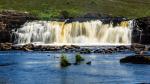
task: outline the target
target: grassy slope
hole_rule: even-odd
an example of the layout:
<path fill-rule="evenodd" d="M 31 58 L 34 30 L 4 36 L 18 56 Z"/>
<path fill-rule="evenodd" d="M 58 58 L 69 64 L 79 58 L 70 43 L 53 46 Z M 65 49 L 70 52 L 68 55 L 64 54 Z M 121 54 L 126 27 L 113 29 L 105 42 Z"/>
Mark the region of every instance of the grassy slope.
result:
<path fill-rule="evenodd" d="M 42 18 L 47 18 L 56 17 L 60 16 L 60 12 L 65 10 L 65 11 L 69 12 L 70 16 L 76 17 L 79 16 L 83 15 L 90 12 L 99 13 L 110 14 L 114 16 L 122 16 L 135 18 L 133 17 L 139 17 L 150 16 L 150 0 L 0 0 L 0 8 L 1 10 L 4 9 L 24 11 L 32 12 L 30 13 L 37 15 Z"/>

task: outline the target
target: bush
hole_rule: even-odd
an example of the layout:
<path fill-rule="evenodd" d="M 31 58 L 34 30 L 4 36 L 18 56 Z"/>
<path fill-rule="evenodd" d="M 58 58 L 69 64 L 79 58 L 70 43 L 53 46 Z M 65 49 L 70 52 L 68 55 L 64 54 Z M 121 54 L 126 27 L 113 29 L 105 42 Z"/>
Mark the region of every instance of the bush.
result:
<path fill-rule="evenodd" d="M 92 0 L 90 3 L 90 5 L 96 5 L 96 1 L 94 0 Z"/>
<path fill-rule="evenodd" d="M 71 65 L 67 59 L 68 58 L 64 55 L 62 55 L 60 61 L 60 66 L 62 67 L 66 67 L 70 65 Z"/>
<path fill-rule="evenodd" d="M 69 12 L 67 11 L 61 11 L 60 13 L 61 17 L 65 19 L 69 18 Z"/>
<path fill-rule="evenodd" d="M 80 62 L 85 60 L 84 59 L 80 54 L 77 54 L 75 58 L 77 60 L 75 60 L 77 64 L 82 63 Z"/>

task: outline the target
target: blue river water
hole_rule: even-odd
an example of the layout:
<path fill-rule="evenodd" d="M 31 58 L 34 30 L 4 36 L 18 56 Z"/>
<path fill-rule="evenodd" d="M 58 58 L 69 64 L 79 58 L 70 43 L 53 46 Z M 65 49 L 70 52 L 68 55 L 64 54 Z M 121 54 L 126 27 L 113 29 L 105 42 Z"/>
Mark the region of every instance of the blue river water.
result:
<path fill-rule="evenodd" d="M 0 51 L 0 84 L 131 84 L 146 83 L 150 83 L 150 65 L 145 65 L 137 64 L 139 65 L 133 64 L 120 64 L 119 59 L 120 59 L 126 56 L 134 54 L 131 52 L 123 52 L 111 54 L 82 54 L 86 60 L 85 61 L 85 62 L 92 61 L 92 65 L 87 65 L 84 63 L 80 65 L 72 65 L 68 67 L 64 68 L 61 68 L 59 64 L 60 63 L 60 59 L 61 53 L 47 52 L 34 52 L 14 51 Z M 69 61 L 73 63 L 74 61 L 75 53 L 63 53 L 68 57 Z"/>

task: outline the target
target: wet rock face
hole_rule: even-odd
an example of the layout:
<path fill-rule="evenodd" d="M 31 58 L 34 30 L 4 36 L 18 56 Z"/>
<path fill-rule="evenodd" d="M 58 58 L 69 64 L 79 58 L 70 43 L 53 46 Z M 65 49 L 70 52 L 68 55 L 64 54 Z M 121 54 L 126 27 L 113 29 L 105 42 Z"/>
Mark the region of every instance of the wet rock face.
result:
<path fill-rule="evenodd" d="M 146 44 L 150 44 L 150 15 L 149 17 L 145 17 L 136 19 L 135 29 L 134 30 L 132 36 L 133 34 L 133 42 L 136 43 Z"/>
<path fill-rule="evenodd" d="M 11 32 L 6 30 L 2 31 L 0 31 L 0 43 L 10 42 L 11 40 Z"/>
<path fill-rule="evenodd" d="M 0 12 L 0 41 L 1 43 L 4 42 L 2 43 L 7 42 L 11 42 L 11 30 L 16 28 L 20 28 L 22 24 L 23 25 L 25 22 L 29 21 L 37 19 L 37 18 L 27 13 L 21 13 L 13 11 L 4 11 Z"/>
<path fill-rule="evenodd" d="M 150 57 L 148 56 L 138 55 L 134 55 L 136 56 L 129 56 L 121 59 L 120 62 L 123 63 L 127 63 L 140 64 L 150 64 Z"/>

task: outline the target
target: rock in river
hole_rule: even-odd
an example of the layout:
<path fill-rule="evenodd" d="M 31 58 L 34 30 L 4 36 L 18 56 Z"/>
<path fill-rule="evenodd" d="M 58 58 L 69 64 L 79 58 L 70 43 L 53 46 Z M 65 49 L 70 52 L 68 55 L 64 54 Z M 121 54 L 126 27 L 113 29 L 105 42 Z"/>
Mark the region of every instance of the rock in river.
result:
<path fill-rule="evenodd" d="M 0 43 L 0 51 L 11 50 L 12 48 L 12 43 Z"/>
<path fill-rule="evenodd" d="M 27 44 L 23 46 L 22 49 L 26 51 L 32 51 L 34 49 L 34 45 L 32 44 Z"/>
<path fill-rule="evenodd" d="M 119 61 L 122 63 L 127 63 L 140 64 L 150 64 L 150 57 L 145 55 L 136 55 L 134 56 L 128 56 L 124 58 L 123 58 Z"/>

